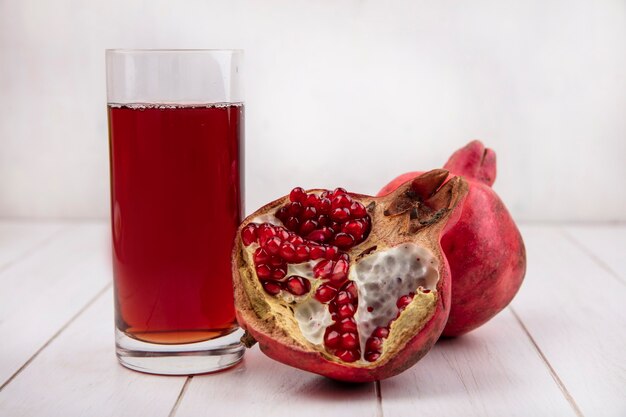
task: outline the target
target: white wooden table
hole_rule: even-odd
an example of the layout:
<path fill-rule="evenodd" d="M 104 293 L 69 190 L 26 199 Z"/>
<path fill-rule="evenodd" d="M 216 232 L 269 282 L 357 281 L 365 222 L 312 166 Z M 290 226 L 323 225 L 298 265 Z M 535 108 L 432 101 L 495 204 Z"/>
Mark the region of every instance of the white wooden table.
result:
<path fill-rule="evenodd" d="M 526 225 L 521 228 L 527 244 L 529 267 L 525 283 L 513 304 L 485 326 L 462 338 L 440 341 L 424 359 L 405 373 L 380 383 L 345 385 L 293 369 L 268 359 L 255 348 L 247 352 L 243 364 L 228 372 L 192 377 L 159 377 L 132 372 L 118 365 L 114 354 L 110 254 L 108 247 L 108 226 L 104 223 L 36 223 L 0 221 L 0 417 L 9 416 L 164 416 L 325 416 L 437 416 L 626 416 L 626 225 L 567 226 Z"/>

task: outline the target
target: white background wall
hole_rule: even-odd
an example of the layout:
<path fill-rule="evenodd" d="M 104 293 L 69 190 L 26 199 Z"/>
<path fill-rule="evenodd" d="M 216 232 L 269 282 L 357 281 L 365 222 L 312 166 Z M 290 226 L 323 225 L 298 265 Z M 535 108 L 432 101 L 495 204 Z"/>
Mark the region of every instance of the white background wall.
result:
<path fill-rule="evenodd" d="M 0 0 L 0 217 L 48 218 L 108 216 L 108 168 L 103 49 L 108 48 L 242 48 L 246 49 L 247 107 L 247 211 L 295 187 L 345 187 L 353 191 L 373 193 L 399 172 L 440 166 L 451 151 L 478 137 L 498 152 L 499 171 L 496 188 L 518 220 L 626 221 L 626 4 L 623 0 L 435 1 L 293 1 L 123 0 L 89 1 Z"/>

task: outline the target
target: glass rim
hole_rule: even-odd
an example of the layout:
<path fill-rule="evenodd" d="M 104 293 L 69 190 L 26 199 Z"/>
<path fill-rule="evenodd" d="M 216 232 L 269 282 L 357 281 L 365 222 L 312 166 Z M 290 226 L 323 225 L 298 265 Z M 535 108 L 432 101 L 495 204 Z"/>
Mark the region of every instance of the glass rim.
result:
<path fill-rule="evenodd" d="M 222 49 L 218 48 L 210 49 L 195 48 L 187 49 L 162 48 L 152 49 L 140 48 L 136 49 L 130 48 L 109 48 L 105 49 L 106 54 L 111 53 L 188 53 L 211 52 L 216 52 L 220 53 L 224 52 L 239 53 L 243 53 L 245 50 L 237 48 L 235 49 Z"/>

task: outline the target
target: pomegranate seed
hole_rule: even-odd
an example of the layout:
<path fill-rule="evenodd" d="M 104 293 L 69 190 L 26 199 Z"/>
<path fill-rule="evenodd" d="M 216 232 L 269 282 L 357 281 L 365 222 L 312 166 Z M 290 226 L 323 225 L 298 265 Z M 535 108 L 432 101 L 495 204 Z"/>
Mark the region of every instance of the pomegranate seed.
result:
<path fill-rule="evenodd" d="M 351 350 L 358 346 L 358 337 L 353 333 L 345 333 L 341 335 L 341 344 L 343 348 Z"/>
<path fill-rule="evenodd" d="M 317 289 L 315 294 L 315 298 L 322 303 L 327 303 L 331 301 L 335 296 L 337 292 L 335 288 L 332 287 L 325 284 L 321 284 Z"/>
<path fill-rule="evenodd" d="M 287 270 L 287 265 L 283 259 L 279 256 L 275 255 L 270 258 L 270 266 L 274 268 L 274 269 L 279 268 L 281 268 Z"/>
<path fill-rule="evenodd" d="M 406 308 L 411 302 L 413 298 L 413 296 L 409 295 L 406 295 L 402 296 L 398 299 L 396 304 L 398 308 L 402 310 Z"/>
<path fill-rule="evenodd" d="M 355 240 L 353 236 L 349 234 L 341 232 L 337 234 L 336 235 L 333 244 L 343 249 L 351 247 L 355 242 Z"/>
<path fill-rule="evenodd" d="M 336 220 L 334 221 L 342 222 L 350 218 L 350 213 L 348 209 L 346 208 L 336 208 L 331 211 L 330 215 L 331 219 Z"/>
<path fill-rule="evenodd" d="M 290 193 L 289 197 L 291 202 L 295 202 L 304 203 L 307 197 L 307 194 L 304 189 L 300 187 L 295 187 Z"/>
<path fill-rule="evenodd" d="M 329 276 L 333 271 L 335 264 L 333 261 L 326 260 L 322 260 L 315 265 L 313 269 L 314 274 L 316 278 L 325 278 Z"/>
<path fill-rule="evenodd" d="M 326 246 L 325 254 L 325 258 L 329 260 L 335 260 L 339 253 L 339 249 L 337 247 L 333 246 Z"/>
<path fill-rule="evenodd" d="M 324 234 L 326 238 L 326 240 L 328 240 L 332 237 L 334 233 L 332 229 L 328 227 L 322 227 L 318 230 L 321 230 Z"/>
<path fill-rule="evenodd" d="M 317 208 L 319 204 L 319 198 L 314 194 L 309 194 L 307 197 L 305 204 L 308 207 L 312 207 Z"/>
<path fill-rule="evenodd" d="M 357 325 L 355 320 L 353 317 L 345 318 L 339 322 L 339 329 L 344 332 L 349 332 L 356 333 L 357 331 Z"/>
<path fill-rule="evenodd" d="M 282 240 L 286 240 L 292 235 L 289 231 L 284 228 L 280 227 L 278 227 L 277 230 L 277 237 L 278 237 Z"/>
<path fill-rule="evenodd" d="M 317 214 L 315 207 L 306 207 L 303 212 L 302 214 L 302 218 L 305 219 L 312 219 L 316 218 Z"/>
<path fill-rule="evenodd" d="M 283 206 L 276 212 L 275 216 L 282 221 L 283 221 L 288 217 L 289 217 L 287 208 L 284 206 Z"/>
<path fill-rule="evenodd" d="M 387 338 L 389 334 L 389 329 L 388 329 L 385 327 L 378 327 L 374 330 L 373 335 L 373 336 L 381 338 Z"/>
<path fill-rule="evenodd" d="M 331 262 L 335 265 L 332 266 L 332 273 L 326 274 L 329 280 L 333 281 L 334 283 L 343 282 L 347 278 L 348 264 L 345 260 L 340 260 L 336 262 Z"/>
<path fill-rule="evenodd" d="M 374 308 L 370 306 L 368 306 L 367 309 L 367 311 L 371 313 L 372 312 L 374 311 Z"/>
<path fill-rule="evenodd" d="M 347 194 L 347 192 L 344 188 L 338 187 L 333 191 L 332 196 L 333 198 L 339 195 L 343 195 Z"/>
<path fill-rule="evenodd" d="M 358 296 L 358 290 L 356 285 L 353 281 L 349 281 L 342 289 L 351 295 L 351 299 L 356 300 L 357 300 Z"/>
<path fill-rule="evenodd" d="M 370 223 L 369 217 L 366 217 L 359 220 L 364 224 L 362 235 L 362 238 L 366 237 L 369 233 L 371 224 Z"/>
<path fill-rule="evenodd" d="M 261 279 L 267 279 L 271 277 L 272 271 L 272 270 L 268 265 L 264 264 L 261 264 L 256 266 L 256 270 L 257 276 Z"/>
<path fill-rule="evenodd" d="M 253 243 L 257 241 L 257 224 L 253 223 L 251 223 L 244 227 L 241 233 L 242 235 L 242 240 L 245 246 L 248 246 Z"/>
<path fill-rule="evenodd" d="M 335 301 L 331 301 L 329 304 L 329 312 L 333 321 L 337 321 L 338 320 L 337 313 L 337 307 L 338 307 Z"/>
<path fill-rule="evenodd" d="M 337 314 L 340 319 L 342 319 L 354 316 L 356 309 L 353 304 L 345 304 L 340 306 L 339 306 L 337 310 Z"/>
<path fill-rule="evenodd" d="M 326 214 L 330 213 L 331 208 L 332 204 L 330 199 L 328 198 L 320 198 L 319 203 L 317 207 L 318 209 L 321 214 Z"/>
<path fill-rule="evenodd" d="M 345 223 L 342 227 L 342 232 L 352 235 L 357 241 L 364 234 L 365 226 L 366 226 L 364 222 L 360 220 L 353 220 Z"/>
<path fill-rule="evenodd" d="M 263 281 L 261 282 L 262 286 L 266 292 L 272 295 L 277 295 L 281 290 L 282 289 L 280 283 L 269 281 Z"/>
<path fill-rule="evenodd" d="M 318 224 L 321 226 L 328 226 L 331 222 L 330 218 L 326 215 L 320 215 L 318 218 Z"/>
<path fill-rule="evenodd" d="M 282 269 L 287 270 L 287 264 L 280 256 L 276 255 L 272 256 L 271 256 L 269 264 L 273 269 L 279 268 Z"/>
<path fill-rule="evenodd" d="M 317 229 L 318 225 L 318 223 L 314 220 L 307 220 L 302 223 L 302 224 L 300 228 L 299 233 L 304 236 L 308 235 Z"/>
<path fill-rule="evenodd" d="M 281 259 L 280 256 L 276 255 L 270 257 L 269 265 L 270 265 L 273 267 L 278 267 L 284 264 L 283 263 L 282 257 Z"/>
<path fill-rule="evenodd" d="M 305 262 L 309 260 L 309 253 L 310 251 L 307 245 L 300 245 L 296 247 L 295 258 L 298 263 Z"/>
<path fill-rule="evenodd" d="M 287 242 L 283 242 L 280 247 L 279 252 L 280 257 L 281 257 L 288 262 L 292 262 L 296 261 L 296 251 L 295 246 L 291 243 Z"/>
<path fill-rule="evenodd" d="M 254 263 L 257 265 L 266 263 L 270 260 L 270 256 L 265 249 L 261 248 L 257 248 L 253 256 Z"/>
<path fill-rule="evenodd" d="M 292 231 L 297 231 L 299 228 L 300 222 L 298 218 L 294 217 L 289 217 L 284 223 L 287 228 Z"/>
<path fill-rule="evenodd" d="M 354 219 L 366 217 L 367 216 L 367 212 L 365 206 L 359 202 L 354 202 L 349 206 L 351 214 Z"/>
<path fill-rule="evenodd" d="M 339 291 L 342 286 L 345 282 L 345 280 L 341 281 L 327 281 L 327 284 L 333 287 Z"/>
<path fill-rule="evenodd" d="M 364 238 L 364 236 L 362 235 L 354 235 L 350 234 L 354 239 L 354 244 L 351 246 L 353 246 L 362 242 L 363 242 Z"/>
<path fill-rule="evenodd" d="M 345 362 L 355 362 L 359 360 L 360 356 L 358 351 L 340 349 L 335 352 L 335 356 Z"/>
<path fill-rule="evenodd" d="M 286 275 L 286 268 L 277 268 L 273 270 L 271 275 L 272 279 L 277 280 L 282 280 Z"/>
<path fill-rule="evenodd" d="M 335 300 L 338 305 L 342 305 L 350 303 L 352 300 L 352 296 L 347 291 L 343 290 L 339 291 Z"/>
<path fill-rule="evenodd" d="M 324 228 L 316 230 L 313 231 L 306 236 L 307 239 L 316 242 L 320 243 L 324 243 L 327 239 L 327 234 L 330 234 L 327 232 L 327 228 L 324 227 Z"/>
<path fill-rule="evenodd" d="M 341 340 L 341 335 L 335 330 L 333 330 L 329 328 L 327 328 L 324 338 L 324 343 L 326 347 L 331 348 L 335 348 L 339 347 Z"/>
<path fill-rule="evenodd" d="M 375 361 L 381 356 L 379 352 L 366 352 L 366 354 L 364 356 L 365 360 L 369 362 L 373 362 Z"/>
<path fill-rule="evenodd" d="M 306 279 L 302 277 L 298 276 L 292 276 L 287 279 L 286 284 L 286 289 L 291 293 L 298 296 L 304 295 L 310 291 L 310 282 Z"/>
<path fill-rule="evenodd" d="M 374 336 L 369 338 L 366 343 L 366 349 L 370 351 L 380 351 L 382 350 L 383 342 L 381 338 L 377 337 Z"/>
<path fill-rule="evenodd" d="M 274 227 L 272 224 L 266 223 L 264 223 L 259 226 L 258 227 L 259 233 L 270 233 L 270 237 L 274 235 L 273 233 L 274 231 Z"/>
<path fill-rule="evenodd" d="M 339 350 L 335 352 L 336 356 L 343 361 L 348 363 L 357 361 L 359 358 L 359 353 L 355 351 L 349 350 Z"/>
<path fill-rule="evenodd" d="M 339 208 L 348 208 L 352 205 L 353 201 L 351 197 L 347 195 L 339 195 L 335 197 L 334 197 L 331 202 L 331 207 L 332 209 Z"/>
<path fill-rule="evenodd" d="M 304 243 L 304 239 L 297 235 L 293 234 L 286 240 L 289 242 L 295 245 L 301 245 Z"/>
<path fill-rule="evenodd" d="M 279 237 L 275 236 L 271 238 L 265 243 L 265 249 L 268 253 L 272 255 L 276 255 L 280 249 L 280 244 L 282 243 Z"/>
<path fill-rule="evenodd" d="M 341 224 L 337 222 L 333 221 L 332 221 L 327 225 L 330 230 L 331 230 L 331 234 L 333 235 L 341 230 Z"/>
<path fill-rule="evenodd" d="M 263 224 L 258 228 L 257 233 L 259 240 L 259 244 L 263 246 L 267 241 L 268 240 L 273 237 L 276 236 L 277 232 L 273 226 L 268 224 Z"/>
<path fill-rule="evenodd" d="M 279 281 L 283 279 L 287 273 L 287 265 L 282 265 L 274 268 L 269 267 L 272 270 L 271 279 L 275 281 Z"/>
<path fill-rule="evenodd" d="M 326 247 L 318 245 L 310 247 L 310 258 L 313 260 L 318 259 L 325 258 Z"/>
<path fill-rule="evenodd" d="M 341 259 L 346 261 L 347 263 L 349 260 L 349 255 L 346 253 L 341 253 L 337 258 L 337 260 L 339 260 Z"/>
<path fill-rule="evenodd" d="M 301 213 L 302 209 L 302 204 L 299 202 L 291 202 L 287 207 L 288 212 L 290 216 L 297 216 Z"/>

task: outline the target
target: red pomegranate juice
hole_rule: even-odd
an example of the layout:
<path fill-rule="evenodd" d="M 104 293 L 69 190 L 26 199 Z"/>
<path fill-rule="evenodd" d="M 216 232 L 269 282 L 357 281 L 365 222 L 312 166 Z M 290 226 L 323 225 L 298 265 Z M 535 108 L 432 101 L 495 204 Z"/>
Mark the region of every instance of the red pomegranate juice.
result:
<path fill-rule="evenodd" d="M 242 215 L 243 143 L 243 105 L 211 106 L 126 106 L 110 105 L 108 109 L 110 140 L 112 234 L 117 328 L 134 338 L 153 343 L 176 344 L 208 340 L 231 332 L 236 326 L 232 292 L 231 253 L 234 236 Z"/>

